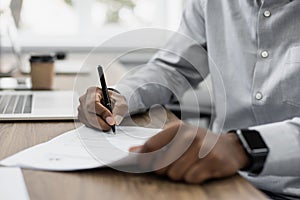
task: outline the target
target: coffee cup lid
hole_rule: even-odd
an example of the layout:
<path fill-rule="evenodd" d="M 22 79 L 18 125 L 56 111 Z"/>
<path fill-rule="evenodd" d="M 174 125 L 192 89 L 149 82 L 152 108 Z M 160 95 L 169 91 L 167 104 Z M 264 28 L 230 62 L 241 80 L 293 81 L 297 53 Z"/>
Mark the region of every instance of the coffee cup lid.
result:
<path fill-rule="evenodd" d="M 32 55 L 29 60 L 31 63 L 34 62 L 54 62 L 54 57 L 50 55 Z"/>

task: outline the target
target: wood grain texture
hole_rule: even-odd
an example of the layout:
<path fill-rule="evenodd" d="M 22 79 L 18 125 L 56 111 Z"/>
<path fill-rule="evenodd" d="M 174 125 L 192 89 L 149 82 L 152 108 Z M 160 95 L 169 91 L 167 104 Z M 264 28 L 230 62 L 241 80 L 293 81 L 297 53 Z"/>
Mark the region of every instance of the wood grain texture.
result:
<path fill-rule="evenodd" d="M 43 171 L 23 170 L 25 180 L 31 200 L 54 200 L 61 199 L 65 200 L 100 199 L 120 199 L 124 200 L 157 199 L 221 199 L 241 199 L 245 200 L 250 199 L 266 199 L 264 195 L 241 177 L 237 175 L 233 177 L 221 180 L 215 180 L 199 185 L 192 185 L 180 182 L 173 182 L 164 177 L 160 177 L 152 173 L 142 174 L 132 174 L 120 172 L 112 169 L 105 168 L 72 172 L 51 172 Z M 7 123 L 0 123 L 0 159 L 4 158 L 32 146 L 49 140 L 65 132 L 75 128 L 74 122 L 29 122 Z M 156 107 L 146 114 L 141 114 L 125 120 L 123 124 L 128 125 L 138 124 L 148 127 L 162 127 L 167 123 L 178 120 L 172 113 L 166 111 L 160 107 Z"/>

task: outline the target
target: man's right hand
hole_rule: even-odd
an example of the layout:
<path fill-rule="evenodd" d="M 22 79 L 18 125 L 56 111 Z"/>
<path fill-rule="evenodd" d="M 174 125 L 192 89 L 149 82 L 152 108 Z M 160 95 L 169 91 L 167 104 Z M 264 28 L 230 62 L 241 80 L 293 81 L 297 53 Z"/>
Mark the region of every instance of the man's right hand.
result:
<path fill-rule="evenodd" d="M 90 127 L 106 131 L 110 129 L 112 125 L 119 125 L 128 111 L 128 106 L 125 97 L 121 95 L 116 92 L 109 90 L 109 94 L 112 106 L 112 114 L 103 104 L 103 100 L 104 102 L 102 91 L 99 87 L 90 87 L 83 96 L 79 98 L 80 104 L 78 108 L 78 119 L 87 126 Z"/>

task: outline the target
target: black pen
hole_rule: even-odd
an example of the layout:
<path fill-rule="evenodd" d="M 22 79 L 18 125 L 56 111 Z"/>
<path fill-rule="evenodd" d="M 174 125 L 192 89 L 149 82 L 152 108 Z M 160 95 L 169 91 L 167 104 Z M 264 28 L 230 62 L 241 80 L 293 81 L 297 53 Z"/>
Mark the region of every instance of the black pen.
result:
<path fill-rule="evenodd" d="M 102 90 L 104 101 L 104 105 L 112 114 L 112 111 L 111 102 L 109 97 L 108 90 L 105 79 L 103 69 L 99 64 L 98 68 L 98 72 L 100 80 Z M 113 133 L 115 133 L 115 125 L 113 125 L 111 126 Z"/>

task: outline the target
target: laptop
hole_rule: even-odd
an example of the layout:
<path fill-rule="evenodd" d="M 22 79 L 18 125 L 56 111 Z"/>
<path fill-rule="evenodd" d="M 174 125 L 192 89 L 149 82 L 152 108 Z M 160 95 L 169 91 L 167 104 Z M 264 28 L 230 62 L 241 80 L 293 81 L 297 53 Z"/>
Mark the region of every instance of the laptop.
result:
<path fill-rule="evenodd" d="M 5 67 L 9 70 L 3 70 L 4 66 L 2 66 L 1 60 L 2 62 L 1 53 L 1 32 L 0 34 L 0 77 L 9 77 L 13 71 L 18 70 L 22 73 L 26 74 L 30 74 L 30 66 L 28 61 L 30 56 L 23 55 L 22 48 L 20 44 L 18 30 L 15 23 L 15 19 L 10 5 L 5 14 L 6 16 L 6 26 L 7 32 L 7 36 L 11 45 L 11 49 L 13 54 L 15 63 L 11 66 Z M 69 58 L 64 59 L 55 61 L 55 74 L 88 74 L 91 72 L 87 69 L 82 69 L 81 65 L 85 59 L 86 55 L 77 54 L 73 54 L 68 56 Z"/>
<path fill-rule="evenodd" d="M 2 89 L 10 89 L 6 91 L 0 91 L 0 121 L 16 121 L 23 120 L 21 121 L 32 120 L 71 120 L 75 119 L 77 115 L 76 110 L 78 109 L 73 109 L 73 91 L 13 91 L 16 89 L 28 89 L 31 87 L 29 81 L 26 79 L 22 80 L 18 79 L 14 82 L 14 78 L 5 78 L 0 80 L 0 85 Z M 11 43 L 13 54 L 15 57 L 17 63 L 16 66 L 18 67 L 22 66 L 22 56 L 21 47 L 18 42 L 18 35 L 17 30 L 13 21 L 11 17 L 7 19 L 10 20 L 7 24 L 8 37 L 9 37 Z M 0 62 L 0 69 L 3 67 Z M 74 108 L 78 106 L 75 104 Z M 7 75 L 11 75 L 8 72 Z M 1 57 L 1 50 L 0 55 Z"/>
<path fill-rule="evenodd" d="M 73 120 L 77 118 L 77 106 L 79 105 L 78 98 L 74 98 L 74 91 L 0 91 L 0 121 L 16 121 L 39 120 Z M 73 98 L 76 99 L 73 104 Z"/>

